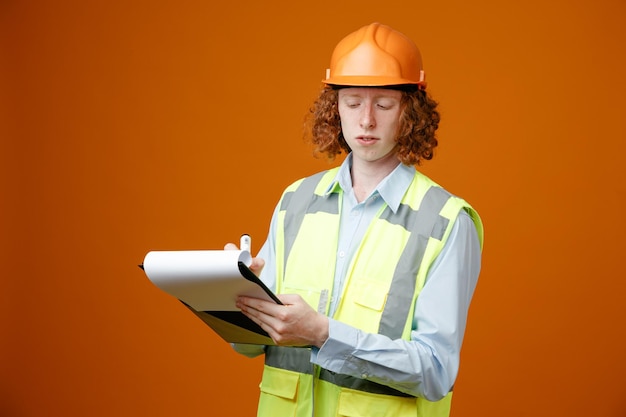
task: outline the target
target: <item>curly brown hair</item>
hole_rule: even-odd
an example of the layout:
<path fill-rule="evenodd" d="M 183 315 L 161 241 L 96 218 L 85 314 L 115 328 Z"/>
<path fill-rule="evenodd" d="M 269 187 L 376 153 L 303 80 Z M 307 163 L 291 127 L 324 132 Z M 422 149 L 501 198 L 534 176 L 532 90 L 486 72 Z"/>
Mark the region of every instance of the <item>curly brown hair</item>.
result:
<path fill-rule="evenodd" d="M 397 138 L 397 154 L 400 161 L 407 165 L 419 165 L 424 160 L 432 159 L 434 150 L 438 143 L 435 133 L 439 125 L 440 115 L 436 108 L 438 104 L 425 90 L 404 86 L 397 89 L 402 91 L 401 103 L 402 109 Z M 312 106 L 307 116 L 306 122 L 305 137 L 313 144 L 315 153 L 319 155 L 325 155 L 330 161 L 343 152 L 349 153 L 351 150 L 343 136 L 338 108 L 338 88 L 325 86 Z"/>

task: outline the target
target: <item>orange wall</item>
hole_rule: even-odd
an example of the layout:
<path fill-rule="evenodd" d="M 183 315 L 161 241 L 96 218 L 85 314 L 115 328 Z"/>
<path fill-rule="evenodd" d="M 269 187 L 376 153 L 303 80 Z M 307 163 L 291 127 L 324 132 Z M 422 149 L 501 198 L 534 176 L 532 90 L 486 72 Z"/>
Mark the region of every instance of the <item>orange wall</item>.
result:
<path fill-rule="evenodd" d="M 312 158 L 301 138 L 301 120 L 317 91 L 333 46 L 345 34 L 374 20 L 389 24 L 416 40 L 424 56 L 430 92 L 440 101 L 443 118 L 437 157 L 422 169 L 451 191 L 467 198 L 482 214 L 486 227 L 484 266 L 471 312 L 452 416 L 622 416 L 626 413 L 625 294 L 624 251 L 626 178 L 622 159 L 625 149 L 626 4 L 623 0 L 503 2 L 499 1 L 377 2 L 322 0 L 314 2 L 210 2 L 189 0 L 177 2 L 4 1 L 0 6 L 1 261 L 0 300 L 0 416 L 155 416 L 254 415 L 262 362 L 237 355 L 179 303 L 153 286 L 136 266 L 148 250 L 159 249 L 214 249 L 248 231 L 259 246 L 265 235 L 271 211 L 285 184 L 328 166 Z"/>

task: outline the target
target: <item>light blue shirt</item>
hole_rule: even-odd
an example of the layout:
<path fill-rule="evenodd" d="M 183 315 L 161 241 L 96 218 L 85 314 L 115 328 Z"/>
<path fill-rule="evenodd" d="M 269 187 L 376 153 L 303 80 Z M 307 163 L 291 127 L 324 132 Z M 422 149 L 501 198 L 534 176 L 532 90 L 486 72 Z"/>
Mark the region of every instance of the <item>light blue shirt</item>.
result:
<path fill-rule="evenodd" d="M 368 333 L 333 319 L 329 318 L 329 338 L 320 349 L 313 348 L 311 359 L 313 363 L 331 371 L 377 382 L 407 393 L 434 401 L 446 395 L 453 385 L 458 372 L 460 351 L 466 325 L 468 310 L 480 271 L 481 251 L 476 229 L 470 216 L 464 210 L 457 218 L 447 242 L 428 273 L 426 282 L 416 302 L 411 340 L 392 340 L 386 336 Z M 327 192 L 336 192 L 339 186 L 343 191 L 343 196 L 334 286 L 330 299 L 330 318 L 338 303 L 347 268 L 369 224 L 385 204 L 396 211 L 415 174 L 415 168 L 401 164 L 377 185 L 375 190 L 362 202 L 357 202 L 352 187 L 350 172 L 352 158 L 350 154 L 343 163 Z M 277 206 L 273 216 L 268 237 L 258 255 L 267 261 L 260 278 L 271 288 L 275 287 L 275 249 Z M 250 357 L 263 353 L 263 347 L 250 345 L 235 345 L 236 350 Z"/>

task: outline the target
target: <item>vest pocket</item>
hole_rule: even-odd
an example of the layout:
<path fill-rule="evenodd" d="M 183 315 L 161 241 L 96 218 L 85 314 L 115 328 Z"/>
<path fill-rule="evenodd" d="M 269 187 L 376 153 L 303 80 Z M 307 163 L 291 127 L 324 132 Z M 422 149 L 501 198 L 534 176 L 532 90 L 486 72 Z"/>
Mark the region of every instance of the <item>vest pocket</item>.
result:
<path fill-rule="evenodd" d="M 346 292 L 335 316 L 339 320 L 355 325 L 364 331 L 374 333 L 378 333 L 379 325 L 388 295 L 389 287 L 373 280 L 359 279 L 351 282 L 351 290 Z"/>
<path fill-rule="evenodd" d="M 415 416 L 417 412 L 416 398 L 408 397 L 397 397 L 370 393 L 346 389 L 342 389 L 339 397 L 338 412 L 338 417 L 386 417 Z"/>
<path fill-rule="evenodd" d="M 259 412 L 258 416 L 295 416 L 297 407 L 297 394 L 299 383 L 300 375 L 295 372 L 267 366 L 265 366 L 263 377 L 260 387 L 260 395 L 258 408 Z"/>
<path fill-rule="evenodd" d="M 355 303 L 375 311 L 382 311 L 386 301 L 389 289 L 389 284 L 382 284 L 378 282 L 360 279 L 356 284 L 355 297 L 354 299 Z"/>

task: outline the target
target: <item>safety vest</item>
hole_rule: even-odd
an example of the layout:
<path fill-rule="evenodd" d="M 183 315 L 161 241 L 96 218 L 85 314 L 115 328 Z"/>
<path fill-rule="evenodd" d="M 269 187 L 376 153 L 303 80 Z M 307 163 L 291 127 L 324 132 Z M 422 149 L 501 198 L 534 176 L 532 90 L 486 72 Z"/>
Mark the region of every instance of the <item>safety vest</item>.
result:
<path fill-rule="evenodd" d="M 333 318 L 368 332 L 382 334 L 394 339 L 410 340 L 415 303 L 424 284 L 428 270 L 445 244 L 460 210 L 465 209 L 474 220 L 482 247 L 483 228 L 479 216 L 465 201 L 450 194 L 427 177 L 417 172 L 395 214 L 385 203 L 369 226 L 348 268 L 342 294 Z M 258 410 L 258 417 L 293 416 L 299 417 L 362 416 L 395 416 L 444 417 L 449 415 L 452 391 L 440 401 L 431 402 L 368 380 L 335 373 L 313 365 L 310 361 L 310 348 L 267 346 Z M 329 309 L 328 296 L 332 292 L 341 208 L 342 191 L 326 193 L 338 170 L 335 168 L 295 182 L 285 190 L 280 202 L 276 238 L 276 292 L 300 294 L 315 310 L 328 314 Z"/>

